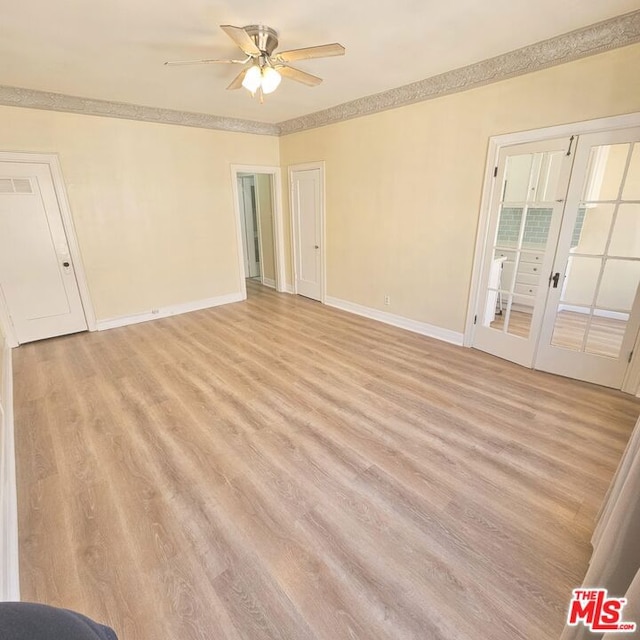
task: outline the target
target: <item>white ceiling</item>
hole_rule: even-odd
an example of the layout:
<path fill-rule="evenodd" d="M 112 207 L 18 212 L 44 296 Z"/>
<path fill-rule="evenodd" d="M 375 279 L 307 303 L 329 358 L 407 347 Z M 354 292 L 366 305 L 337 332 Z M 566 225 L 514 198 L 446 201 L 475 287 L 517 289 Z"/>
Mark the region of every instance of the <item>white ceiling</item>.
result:
<path fill-rule="evenodd" d="M 438 74 L 638 9 L 638 0 L 381 0 L 280 0 L 276 1 L 238 0 L 17 0 L 3 3 L 0 25 L 0 84 L 85 97 L 276 123 Z M 262 106 L 244 90 L 228 91 L 224 89 L 241 67 L 216 65 L 164 67 L 165 60 L 242 56 L 239 51 L 217 25 L 267 24 L 280 32 L 280 50 L 338 41 L 346 47 L 346 56 L 298 63 L 300 68 L 325 78 L 323 84 L 313 89 L 284 79 L 276 93 L 268 96 Z"/>

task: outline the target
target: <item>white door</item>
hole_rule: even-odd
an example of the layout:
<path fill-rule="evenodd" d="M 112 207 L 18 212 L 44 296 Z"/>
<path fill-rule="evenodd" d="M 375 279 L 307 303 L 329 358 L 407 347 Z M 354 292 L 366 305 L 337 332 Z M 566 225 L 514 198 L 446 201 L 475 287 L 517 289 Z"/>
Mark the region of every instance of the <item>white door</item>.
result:
<path fill-rule="evenodd" d="M 8 311 L 18 342 L 22 343 L 85 330 L 87 326 L 50 171 L 47 164 L 0 162 L 0 294 Z"/>
<path fill-rule="evenodd" d="M 240 176 L 238 179 L 238 188 L 240 203 L 242 233 L 243 237 L 243 245 L 245 260 L 245 271 L 246 277 L 257 277 L 261 276 L 259 226 L 257 210 L 255 180 L 254 176 Z"/>
<path fill-rule="evenodd" d="M 572 142 L 567 138 L 507 147 L 500 152 L 491 207 L 490 223 L 483 267 L 482 289 L 483 295 L 476 321 L 473 346 L 493 354 L 529 367 L 533 365 L 547 294 L 547 277 L 552 267 L 571 167 L 572 156 L 566 154 Z"/>
<path fill-rule="evenodd" d="M 640 300 L 638 294 L 640 279 L 640 128 L 580 136 L 576 150 L 572 179 L 564 215 L 553 272 L 553 285 L 550 289 L 535 368 L 620 389 L 628 365 L 640 322 Z"/>
<path fill-rule="evenodd" d="M 322 199 L 322 177 L 320 167 L 310 169 L 292 169 L 291 174 L 292 207 L 293 219 L 296 292 L 301 295 L 320 301 L 322 300 L 322 276 L 323 272 L 322 229 L 323 204 Z"/>

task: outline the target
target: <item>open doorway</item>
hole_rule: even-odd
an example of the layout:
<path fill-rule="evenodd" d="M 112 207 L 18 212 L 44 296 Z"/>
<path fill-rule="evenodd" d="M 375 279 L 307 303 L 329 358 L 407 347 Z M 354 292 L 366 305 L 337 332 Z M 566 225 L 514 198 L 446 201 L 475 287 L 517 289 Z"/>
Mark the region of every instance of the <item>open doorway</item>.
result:
<path fill-rule="evenodd" d="M 271 288 L 276 288 L 276 255 L 274 227 L 274 201 L 271 174 L 240 172 L 237 177 L 238 185 L 238 203 L 240 214 L 245 272 L 245 278 L 249 278 Z"/>
<path fill-rule="evenodd" d="M 283 242 L 282 238 L 281 203 L 279 169 L 266 167 L 233 166 L 232 176 L 238 225 L 240 273 L 243 292 L 247 292 L 247 281 L 282 291 L 284 280 L 282 252 Z"/>

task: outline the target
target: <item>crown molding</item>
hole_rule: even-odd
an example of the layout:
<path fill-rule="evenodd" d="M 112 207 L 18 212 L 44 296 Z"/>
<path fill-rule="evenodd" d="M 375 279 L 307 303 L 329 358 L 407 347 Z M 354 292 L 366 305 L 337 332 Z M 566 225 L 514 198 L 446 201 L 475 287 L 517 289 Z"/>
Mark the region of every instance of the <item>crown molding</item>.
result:
<path fill-rule="evenodd" d="M 568 62 L 613 49 L 640 42 L 640 11 L 635 11 L 504 54 L 413 83 L 345 103 L 320 111 L 279 123 L 280 135 L 286 135 L 396 108 L 467 90 Z"/>
<path fill-rule="evenodd" d="M 416 82 L 338 105 L 327 109 L 275 124 L 197 113 L 85 98 L 56 93 L 0 85 L 0 105 L 21 107 L 143 121 L 262 135 L 286 135 L 396 108 L 467 90 L 568 62 L 613 49 L 640 42 L 640 10 L 638 10 L 489 59 Z"/>
<path fill-rule="evenodd" d="M 279 135 L 279 125 L 247 120 L 190 112 L 85 98 L 62 94 L 0 85 L 0 105 L 21 107 L 134 120 L 228 131 L 266 135 Z"/>

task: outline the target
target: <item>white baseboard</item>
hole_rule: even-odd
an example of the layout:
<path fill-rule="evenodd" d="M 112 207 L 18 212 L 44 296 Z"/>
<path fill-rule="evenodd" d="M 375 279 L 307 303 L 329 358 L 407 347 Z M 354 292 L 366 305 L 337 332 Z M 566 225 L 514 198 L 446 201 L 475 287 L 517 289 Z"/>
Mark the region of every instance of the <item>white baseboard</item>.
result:
<path fill-rule="evenodd" d="M 17 502 L 16 485 L 13 409 L 13 387 L 11 350 L 6 343 L 0 342 L 0 365 L 2 369 L 2 389 L 0 389 L 0 553 L 0 601 L 20 601 L 19 570 Z"/>
<path fill-rule="evenodd" d="M 240 292 L 191 302 L 152 310 L 148 312 L 102 320 L 97 321 L 97 329 L 100 331 L 149 321 L 167 317 L 241 301 L 246 297 Z"/>
<path fill-rule="evenodd" d="M 426 323 L 420 322 L 390 313 L 367 307 L 347 301 L 327 296 L 324 302 L 329 306 L 333 307 L 404 329 L 423 335 L 441 340 L 455 345 L 462 346 L 463 342 L 463 334 Z"/>
<path fill-rule="evenodd" d="M 263 285 L 274 289 L 276 288 L 276 284 L 274 279 L 263 277 L 262 282 Z"/>

